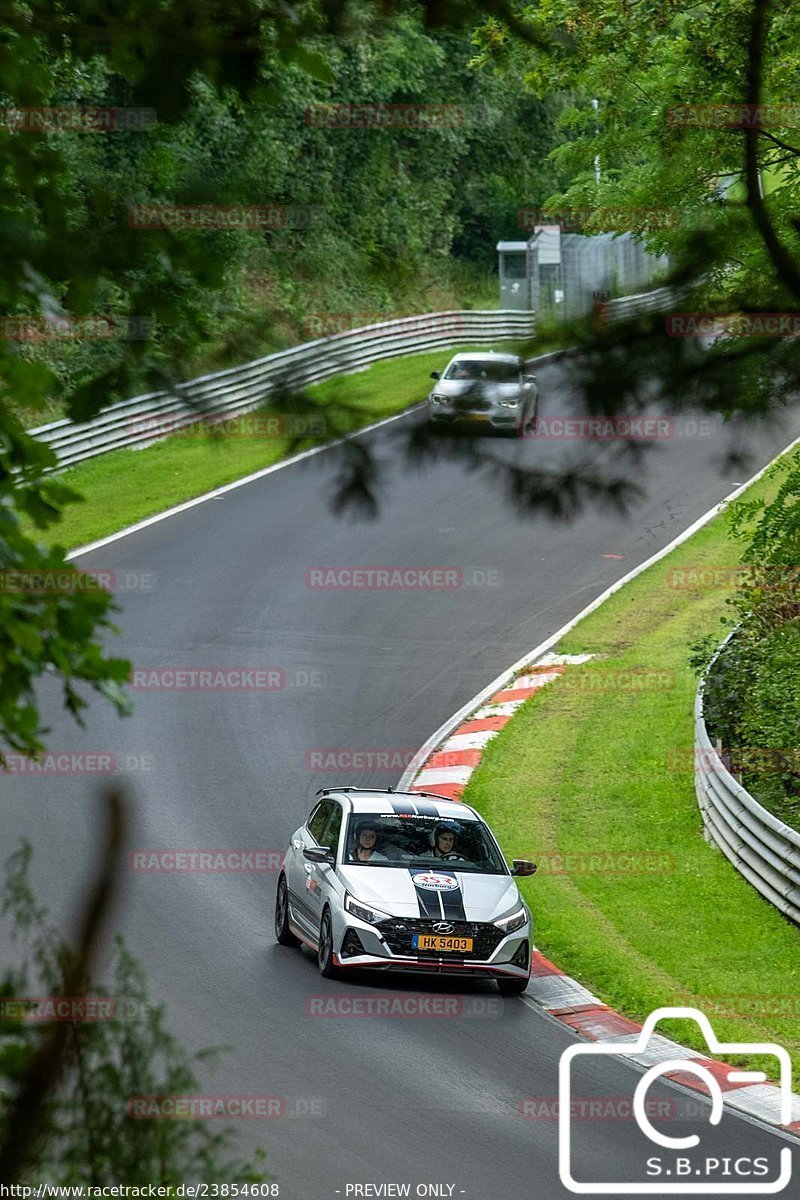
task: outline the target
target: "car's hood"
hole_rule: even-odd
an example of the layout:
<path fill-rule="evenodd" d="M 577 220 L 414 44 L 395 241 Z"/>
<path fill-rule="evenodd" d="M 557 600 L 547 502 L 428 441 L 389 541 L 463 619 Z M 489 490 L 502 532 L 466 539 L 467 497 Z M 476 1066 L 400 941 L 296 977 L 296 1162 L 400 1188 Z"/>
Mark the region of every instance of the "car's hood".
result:
<path fill-rule="evenodd" d="M 433 869 L 418 867 L 404 868 L 348 865 L 339 868 L 339 875 L 350 893 L 356 898 L 394 916 L 453 920 L 490 921 L 509 912 L 520 901 L 515 880 L 507 875 L 477 874 L 444 867 Z"/>

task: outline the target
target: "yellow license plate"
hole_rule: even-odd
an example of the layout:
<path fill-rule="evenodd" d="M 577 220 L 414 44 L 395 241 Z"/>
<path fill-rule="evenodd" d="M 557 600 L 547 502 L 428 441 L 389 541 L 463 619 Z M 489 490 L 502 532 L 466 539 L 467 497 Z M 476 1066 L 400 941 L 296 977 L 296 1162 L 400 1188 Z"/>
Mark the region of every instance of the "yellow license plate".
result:
<path fill-rule="evenodd" d="M 473 949 L 473 939 L 464 937 L 424 935 L 414 935 L 413 944 L 415 948 L 421 950 L 451 952 L 462 953 Z"/>
<path fill-rule="evenodd" d="M 475 421 L 481 422 L 489 420 L 488 414 L 484 413 L 468 413 L 464 415 L 466 420 Z"/>

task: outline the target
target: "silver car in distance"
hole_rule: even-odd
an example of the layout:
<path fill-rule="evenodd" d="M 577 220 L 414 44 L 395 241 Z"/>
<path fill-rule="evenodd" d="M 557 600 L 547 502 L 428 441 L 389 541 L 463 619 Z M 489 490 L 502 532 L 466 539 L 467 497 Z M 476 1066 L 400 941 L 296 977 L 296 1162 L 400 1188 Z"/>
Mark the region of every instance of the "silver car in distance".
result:
<path fill-rule="evenodd" d="M 528 373 L 524 360 L 517 355 L 488 352 L 464 352 L 453 357 L 443 372 L 432 372 L 431 377 L 437 381 L 428 396 L 428 414 L 430 422 L 438 424 L 469 423 L 524 436 L 528 427 L 536 418 L 538 403 L 538 387 L 535 375 Z"/>
<path fill-rule="evenodd" d="M 531 862 L 516 859 L 510 870 L 486 822 L 468 805 L 429 793 L 339 788 L 323 789 L 306 823 L 294 832 L 279 873 L 274 927 L 280 945 L 297 947 L 304 943 L 316 952 L 319 970 L 325 978 L 337 977 L 349 967 L 495 979 L 503 996 L 523 993 L 530 975 L 531 918 L 513 876 L 533 875 L 537 867 Z"/>

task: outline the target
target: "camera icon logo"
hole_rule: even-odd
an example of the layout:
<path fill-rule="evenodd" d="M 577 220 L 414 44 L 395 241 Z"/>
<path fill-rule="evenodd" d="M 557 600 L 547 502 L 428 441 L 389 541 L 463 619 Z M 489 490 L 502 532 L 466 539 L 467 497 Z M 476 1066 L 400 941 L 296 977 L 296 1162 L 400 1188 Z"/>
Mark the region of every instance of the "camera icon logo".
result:
<path fill-rule="evenodd" d="M 791 1062 L 788 1051 L 774 1043 L 723 1043 L 718 1040 L 706 1015 L 691 1007 L 662 1007 L 648 1017 L 636 1042 L 607 1042 L 571 1045 L 561 1056 L 559 1071 L 559 1172 L 562 1185 L 573 1194 L 649 1195 L 690 1193 L 697 1195 L 775 1194 L 786 1189 L 792 1177 L 792 1150 L 787 1146 L 780 1150 L 778 1177 L 768 1182 L 731 1182 L 730 1177 L 715 1179 L 709 1164 L 719 1165 L 719 1160 L 706 1158 L 707 1179 L 700 1181 L 703 1170 L 686 1157 L 674 1160 L 687 1166 L 677 1169 L 658 1169 L 658 1173 L 673 1177 L 667 1182 L 657 1182 L 653 1177 L 639 1182 L 588 1182 L 575 1180 L 572 1170 L 573 1133 L 571 1118 L 573 1062 L 581 1057 L 626 1054 L 642 1054 L 647 1050 L 658 1023 L 664 1019 L 691 1019 L 697 1023 L 712 1055 L 771 1055 L 778 1061 L 780 1123 L 787 1126 L 792 1120 Z M 692 1058 L 674 1058 L 659 1062 L 649 1068 L 639 1081 L 633 1096 L 632 1109 L 638 1127 L 650 1142 L 666 1151 L 688 1151 L 700 1146 L 700 1136 L 671 1137 L 655 1128 L 647 1113 L 647 1091 L 661 1076 L 678 1071 L 696 1076 L 707 1086 L 711 1100 L 710 1125 L 719 1126 L 724 1112 L 723 1092 L 719 1082 L 705 1065 Z M 727 1073 L 728 1083 L 744 1085 L 763 1084 L 768 1080 L 762 1071 L 739 1071 L 732 1068 Z M 649 1158 L 648 1163 L 662 1161 Z M 686 1176 L 683 1181 L 674 1176 Z"/>

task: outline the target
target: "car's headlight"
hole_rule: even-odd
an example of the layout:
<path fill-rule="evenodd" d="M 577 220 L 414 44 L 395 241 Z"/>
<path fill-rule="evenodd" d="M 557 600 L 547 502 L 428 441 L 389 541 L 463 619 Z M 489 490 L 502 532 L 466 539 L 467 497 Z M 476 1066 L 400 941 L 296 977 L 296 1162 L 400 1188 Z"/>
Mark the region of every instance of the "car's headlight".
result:
<path fill-rule="evenodd" d="M 376 924 L 385 919 L 389 919 L 390 915 L 356 900 L 348 892 L 345 896 L 344 908 L 359 919 L 372 924 Z"/>
<path fill-rule="evenodd" d="M 507 917 L 495 921 L 494 924 L 506 934 L 510 934 L 524 925 L 527 919 L 527 913 L 523 906 Z"/>
<path fill-rule="evenodd" d="M 451 398 L 447 396 L 436 394 L 431 395 L 431 401 L 435 404 L 443 404 L 450 403 Z"/>
<path fill-rule="evenodd" d="M 513 408 L 518 406 L 520 402 L 519 397 L 511 399 L 512 398 L 500 400 L 500 406 L 505 407 Z"/>

